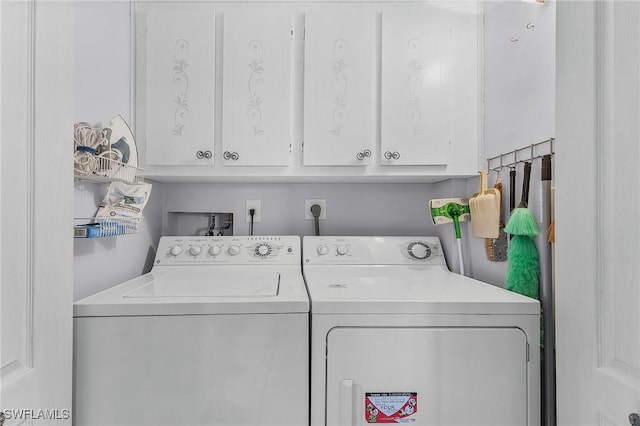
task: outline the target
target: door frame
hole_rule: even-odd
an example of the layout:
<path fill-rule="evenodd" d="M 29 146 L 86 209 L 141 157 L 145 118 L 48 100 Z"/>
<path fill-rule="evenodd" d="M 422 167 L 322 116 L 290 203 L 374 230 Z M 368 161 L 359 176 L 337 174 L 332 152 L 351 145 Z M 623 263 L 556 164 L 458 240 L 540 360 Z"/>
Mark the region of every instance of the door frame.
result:
<path fill-rule="evenodd" d="M 59 425 L 71 424 L 72 386 L 73 244 L 71 232 L 73 224 L 73 171 L 71 143 L 73 120 L 73 59 L 74 40 L 73 1 L 52 2 L 44 0 L 30 0 L 20 3 L 28 8 L 24 24 L 28 29 L 18 36 L 27 38 L 27 63 L 3 63 L 8 67 L 24 67 L 27 90 L 26 96 L 27 124 L 20 132 L 19 140 L 28 145 L 26 168 L 17 162 L 12 174 L 16 180 L 26 181 L 26 202 L 22 204 L 8 202 L 9 191 L 2 192 L 2 230 L 12 225 L 6 222 L 9 209 L 26 212 L 26 253 L 13 250 L 9 240 L 2 249 L 3 263 L 26 256 L 26 289 L 17 300 L 2 299 L 3 303 L 22 303 L 26 313 L 23 317 L 10 319 L 14 323 L 2 325 L 18 328 L 23 335 L 19 371 L 8 371 L 0 384 L 0 410 L 24 409 L 21 415 L 13 414 L 4 424 L 50 424 L 53 419 Z M 11 284 L 22 285 L 21 279 L 5 276 L 2 289 Z M 2 140 L 3 151 L 17 140 Z M 4 47 L 11 48 L 10 37 L 2 37 L 5 41 Z M 10 364 L 13 359 L 2 359 L 2 365 Z M 3 89 L 10 89 L 10 82 L 5 80 Z"/>

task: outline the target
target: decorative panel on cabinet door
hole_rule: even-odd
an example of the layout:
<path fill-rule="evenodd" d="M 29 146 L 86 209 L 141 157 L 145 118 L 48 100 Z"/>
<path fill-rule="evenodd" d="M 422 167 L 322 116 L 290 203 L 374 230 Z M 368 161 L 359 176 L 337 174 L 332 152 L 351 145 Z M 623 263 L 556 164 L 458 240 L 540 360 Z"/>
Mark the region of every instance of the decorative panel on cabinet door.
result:
<path fill-rule="evenodd" d="M 304 165 L 367 165 L 371 163 L 373 147 L 372 84 L 374 68 L 373 59 L 376 47 L 374 30 L 375 14 L 350 6 L 333 6 L 327 11 L 315 11 L 305 15 L 304 141 Z"/>
<path fill-rule="evenodd" d="M 291 40 L 292 16 L 286 12 L 277 13 L 272 10 L 253 10 L 249 12 L 224 12 L 223 89 L 223 160 L 225 166 L 288 166 L 290 153 L 290 94 Z"/>
<path fill-rule="evenodd" d="M 381 160 L 381 165 L 446 165 L 449 161 L 450 139 L 450 118 L 449 84 L 447 54 L 450 50 L 450 28 L 443 19 L 446 12 L 432 5 L 414 5 L 410 7 L 402 6 L 394 8 L 393 12 L 384 13 L 382 19 L 382 35 Z"/>
<path fill-rule="evenodd" d="M 214 144 L 214 110 L 215 12 L 210 4 L 151 3 L 147 6 L 146 25 L 146 40 L 142 44 L 146 58 L 146 85 L 143 100 L 143 131 L 146 148 L 146 165 L 212 165 Z"/>

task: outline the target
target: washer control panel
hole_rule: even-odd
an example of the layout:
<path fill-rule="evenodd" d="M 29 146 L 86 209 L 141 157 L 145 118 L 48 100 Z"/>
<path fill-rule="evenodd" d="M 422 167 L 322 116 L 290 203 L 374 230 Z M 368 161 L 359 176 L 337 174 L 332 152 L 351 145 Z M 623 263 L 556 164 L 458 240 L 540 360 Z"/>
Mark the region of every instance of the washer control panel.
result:
<path fill-rule="evenodd" d="M 433 264 L 446 265 L 440 242 L 438 237 L 312 237 L 303 237 L 303 264 L 349 264 L 376 265 Z"/>
<path fill-rule="evenodd" d="M 432 251 L 431 252 L 431 247 L 427 242 L 421 241 L 413 241 L 408 244 L 407 248 L 407 252 L 411 258 L 418 260 L 424 260 L 428 259 L 431 255 Z"/>
<path fill-rule="evenodd" d="M 253 264 L 257 263 L 280 264 L 299 264 L 301 256 L 300 243 L 300 237 L 296 236 L 168 236 L 161 237 L 154 264 L 159 265 L 214 264 Z"/>

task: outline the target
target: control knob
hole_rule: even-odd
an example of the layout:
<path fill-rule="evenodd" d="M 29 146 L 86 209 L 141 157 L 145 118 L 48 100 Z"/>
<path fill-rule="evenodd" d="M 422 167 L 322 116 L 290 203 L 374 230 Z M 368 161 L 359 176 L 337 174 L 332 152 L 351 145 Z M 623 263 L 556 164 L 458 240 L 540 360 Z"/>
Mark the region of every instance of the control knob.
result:
<path fill-rule="evenodd" d="M 348 254 L 349 250 L 348 246 L 344 245 L 338 245 L 337 248 L 337 254 L 340 255 L 344 255 Z"/>
<path fill-rule="evenodd" d="M 213 256 L 217 256 L 219 253 L 220 255 L 221 250 L 220 246 L 214 245 L 209 248 L 209 253 Z"/>
<path fill-rule="evenodd" d="M 316 250 L 319 255 L 326 255 L 328 252 L 329 251 L 327 246 L 325 245 L 320 245 L 318 246 L 317 246 Z"/>
<path fill-rule="evenodd" d="M 408 245 L 408 252 L 411 257 L 417 259 L 422 260 L 427 259 L 431 255 L 431 251 L 430 247 L 426 244 L 422 242 L 414 242 Z"/>
<path fill-rule="evenodd" d="M 240 247 L 237 245 L 231 245 L 228 249 L 228 254 L 232 256 L 238 255 L 240 252 Z"/>
<path fill-rule="evenodd" d="M 262 257 L 266 257 L 270 255 L 272 250 L 271 246 L 268 244 L 264 243 L 259 245 L 255 248 L 255 252 L 256 256 Z"/>
<path fill-rule="evenodd" d="M 200 254 L 202 249 L 200 246 L 192 246 L 191 248 L 190 246 L 189 252 L 191 255 L 196 256 Z"/>
<path fill-rule="evenodd" d="M 170 249 L 170 254 L 173 256 L 177 256 L 181 254 L 182 252 L 182 248 L 178 245 L 174 246 Z"/>

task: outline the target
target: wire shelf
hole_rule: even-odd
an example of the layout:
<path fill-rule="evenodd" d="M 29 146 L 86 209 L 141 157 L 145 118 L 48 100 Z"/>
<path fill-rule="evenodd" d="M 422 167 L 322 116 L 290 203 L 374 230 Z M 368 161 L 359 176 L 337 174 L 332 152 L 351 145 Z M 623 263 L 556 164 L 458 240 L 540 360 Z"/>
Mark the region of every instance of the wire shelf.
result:
<path fill-rule="evenodd" d="M 137 233 L 143 218 L 115 217 L 102 218 L 98 217 L 92 218 L 74 218 L 74 238 L 98 238 L 118 236 Z"/>
<path fill-rule="evenodd" d="M 144 169 L 134 166 L 106 157 L 87 154 L 83 157 L 76 157 L 76 163 L 74 169 L 74 178 L 77 180 L 93 182 L 105 182 L 120 181 L 128 183 L 140 183 L 144 182 Z"/>

